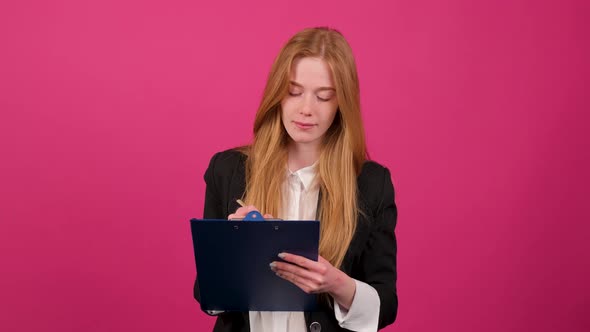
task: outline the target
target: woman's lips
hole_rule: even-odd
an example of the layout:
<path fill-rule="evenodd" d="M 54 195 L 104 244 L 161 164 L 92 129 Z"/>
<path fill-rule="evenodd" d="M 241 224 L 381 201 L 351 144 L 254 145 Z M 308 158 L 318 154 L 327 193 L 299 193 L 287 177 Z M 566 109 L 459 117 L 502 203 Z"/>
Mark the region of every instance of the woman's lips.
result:
<path fill-rule="evenodd" d="M 314 124 L 310 123 L 306 123 L 294 121 L 293 123 L 300 129 L 309 129 L 315 126 Z"/>

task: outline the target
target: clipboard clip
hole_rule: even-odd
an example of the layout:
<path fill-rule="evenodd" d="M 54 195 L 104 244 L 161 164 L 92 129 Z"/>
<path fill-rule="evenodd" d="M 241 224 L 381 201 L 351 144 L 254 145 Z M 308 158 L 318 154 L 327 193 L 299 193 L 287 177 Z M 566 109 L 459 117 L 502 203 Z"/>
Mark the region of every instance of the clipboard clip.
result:
<path fill-rule="evenodd" d="M 252 222 L 264 222 L 265 220 L 263 216 L 257 211 L 252 211 L 248 213 L 247 213 L 245 217 L 241 220 L 243 221 Z"/>
<path fill-rule="evenodd" d="M 247 213 L 244 218 L 233 218 L 229 220 L 233 221 L 237 221 L 254 222 L 276 221 L 282 221 L 282 219 L 274 218 L 265 219 L 260 212 L 256 211 L 252 211 L 248 213 Z"/>

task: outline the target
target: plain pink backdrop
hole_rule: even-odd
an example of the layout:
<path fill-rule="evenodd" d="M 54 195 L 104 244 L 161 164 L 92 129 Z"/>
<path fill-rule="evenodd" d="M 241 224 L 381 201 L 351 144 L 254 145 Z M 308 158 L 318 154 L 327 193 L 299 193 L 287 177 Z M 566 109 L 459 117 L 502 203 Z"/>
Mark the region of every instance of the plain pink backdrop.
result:
<path fill-rule="evenodd" d="M 587 1 L 338 1 L 166 1 L 23 1 L 3 1 L 0 5 L 0 331 L 209 331 L 215 321 L 201 312 L 191 293 L 195 272 L 188 218 L 202 216 L 204 185 L 202 175 L 213 152 L 249 142 L 254 114 L 273 58 L 288 37 L 304 27 L 327 25 L 339 29 L 351 43 L 357 60 L 361 84 L 363 112 L 371 157 L 390 168 L 396 189 L 399 212 L 398 226 L 399 314 L 396 323 L 386 331 L 590 331 L 590 265 L 588 190 L 589 184 L 589 6 Z"/>

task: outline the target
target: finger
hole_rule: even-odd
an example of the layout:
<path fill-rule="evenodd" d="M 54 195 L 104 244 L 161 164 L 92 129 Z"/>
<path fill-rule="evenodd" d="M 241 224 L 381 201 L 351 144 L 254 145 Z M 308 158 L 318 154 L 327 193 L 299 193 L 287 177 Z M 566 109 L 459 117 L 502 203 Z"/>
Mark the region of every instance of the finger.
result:
<path fill-rule="evenodd" d="M 281 262 L 273 262 L 271 265 L 271 269 L 276 272 L 287 273 L 291 275 L 297 276 L 298 278 L 308 280 L 318 285 L 322 285 L 324 281 L 321 275 L 315 273 L 293 264 Z"/>
<path fill-rule="evenodd" d="M 317 272 L 321 274 L 325 274 L 328 268 L 331 264 L 328 261 L 324 260 L 323 263 L 317 262 L 306 258 L 302 256 L 292 254 L 283 252 L 278 255 L 279 257 L 288 262 L 295 264 L 304 268 L 311 271 Z M 322 256 L 317 256 L 320 257 Z"/>
<path fill-rule="evenodd" d="M 244 206 L 246 207 L 241 207 L 236 210 L 235 214 L 242 217 L 244 216 L 254 208 L 253 206 Z"/>
<path fill-rule="evenodd" d="M 255 206 L 250 205 L 250 206 L 241 207 L 237 209 L 235 213 L 229 215 L 227 219 L 244 218 L 249 212 L 257 210 Z"/>
<path fill-rule="evenodd" d="M 284 271 L 278 271 L 277 270 L 276 275 L 294 284 L 305 292 L 308 293 L 312 293 L 317 291 L 318 287 L 318 286 L 311 282 L 292 273 Z"/>
<path fill-rule="evenodd" d="M 275 218 L 270 214 L 264 214 L 264 216 L 262 217 L 267 218 Z"/>

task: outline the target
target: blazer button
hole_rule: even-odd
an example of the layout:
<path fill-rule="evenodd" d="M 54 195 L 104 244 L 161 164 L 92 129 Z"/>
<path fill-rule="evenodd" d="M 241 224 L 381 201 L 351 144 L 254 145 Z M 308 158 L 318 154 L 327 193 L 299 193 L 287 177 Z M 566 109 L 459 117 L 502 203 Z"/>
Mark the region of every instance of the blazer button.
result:
<path fill-rule="evenodd" d="M 310 332 L 320 332 L 321 330 L 321 324 L 317 322 L 312 322 L 310 325 Z"/>

